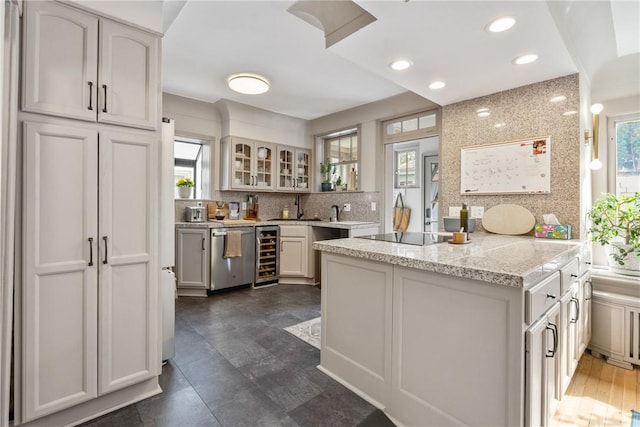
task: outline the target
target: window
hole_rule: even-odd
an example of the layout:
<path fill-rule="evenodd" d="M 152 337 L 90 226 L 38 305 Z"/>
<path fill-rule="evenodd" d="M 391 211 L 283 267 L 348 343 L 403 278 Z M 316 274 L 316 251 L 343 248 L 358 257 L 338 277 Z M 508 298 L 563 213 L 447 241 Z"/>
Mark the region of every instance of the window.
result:
<path fill-rule="evenodd" d="M 194 193 L 194 197 L 198 199 L 202 198 L 203 182 L 203 162 L 206 142 L 192 138 L 180 137 L 176 137 L 174 141 L 174 182 L 181 178 L 192 178 L 195 184 Z M 175 198 L 179 198 L 177 186 L 174 191 Z"/>
<path fill-rule="evenodd" d="M 411 139 L 415 139 L 435 134 L 437 125 L 436 116 L 436 112 L 433 111 L 429 112 L 424 112 L 383 122 L 384 141 L 385 143 L 406 141 Z"/>
<path fill-rule="evenodd" d="M 394 168 L 395 179 L 394 188 L 400 188 L 417 187 L 416 166 L 416 161 L 418 152 L 417 148 L 411 148 L 413 149 L 395 151 Z"/>
<path fill-rule="evenodd" d="M 610 133 L 613 135 L 614 143 L 611 148 L 614 152 L 612 156 L 613 161 L 609 163 L 613 170 L 610 174 L 613 178 L 611 182 L 615 187 L 615 192 L 613 188 L 608 189 L 617 195 L 630 194 L 640 191 L 640 114 L 634 114 L 632 115 L 620 116 L 612 118 L 613 126 Z"/>
<path fill-rule="evenodd" d="M 348 182 L 350 170 L 354 169 L 358 177 L 358 150 L 359 140 L 357 127 L 330 134 L 323 137 L 324 153 L 324 161 L 329 160 L 329 163 L 335 168 L 335 172 L 332 177 L 332 182 L 336 183 L 339 177 L 344 184 Z"/>

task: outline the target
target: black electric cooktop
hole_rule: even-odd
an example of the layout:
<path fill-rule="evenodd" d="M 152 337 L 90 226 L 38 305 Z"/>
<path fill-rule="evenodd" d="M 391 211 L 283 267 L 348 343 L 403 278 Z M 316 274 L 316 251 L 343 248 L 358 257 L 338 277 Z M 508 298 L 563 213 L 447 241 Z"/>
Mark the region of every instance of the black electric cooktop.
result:
<path fill-rule="evenodd" d="M 407 244 L 421 246 L 442 243 L 451 238 L 448 236 L 443 236 L 435 234 L 428 234 L 417 232 L 392 232 L 392 233 L 369 235 L 370 236 L 358 236 L 359 238 Z"/>

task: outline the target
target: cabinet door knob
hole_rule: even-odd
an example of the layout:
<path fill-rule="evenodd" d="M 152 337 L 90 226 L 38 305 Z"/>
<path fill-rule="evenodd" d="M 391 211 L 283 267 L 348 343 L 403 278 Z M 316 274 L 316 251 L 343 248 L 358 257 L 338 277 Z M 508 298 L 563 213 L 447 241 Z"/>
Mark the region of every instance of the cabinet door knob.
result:
<path fill-rule="evenodd" d="M 89 103 L 88 110 L 93 110 L 92 102 L 93 86 L 93 82 L 89 81 L 88 83 L 90 96 L 89 99 Z"/>

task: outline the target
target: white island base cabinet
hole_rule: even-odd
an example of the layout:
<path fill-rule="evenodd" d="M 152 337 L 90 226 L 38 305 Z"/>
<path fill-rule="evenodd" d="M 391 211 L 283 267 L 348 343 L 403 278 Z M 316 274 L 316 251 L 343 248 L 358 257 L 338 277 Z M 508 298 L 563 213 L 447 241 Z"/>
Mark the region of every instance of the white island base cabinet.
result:
<path fill-rule="evenodd" d="M 471 425 L 514 426 L 523 424 L 524 380 L 523 293 L 520 289 L 348 257 L 322 253 L 322 347 L 320 368 L 383 410 L 400 425 Z"/>

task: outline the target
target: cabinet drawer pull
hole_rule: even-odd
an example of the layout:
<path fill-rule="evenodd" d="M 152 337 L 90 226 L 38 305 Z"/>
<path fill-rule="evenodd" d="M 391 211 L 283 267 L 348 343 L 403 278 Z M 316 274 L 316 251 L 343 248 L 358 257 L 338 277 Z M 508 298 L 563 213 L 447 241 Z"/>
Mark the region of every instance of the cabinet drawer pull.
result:
<path fill-rule="evenodd" d="M 104 258 L 102 262 L 103 264 L 107 264 L 108 262 L 108 238 L 107 236 L 103 236 L 104 248 Z"/>
<path fill-rule="evenodd" d="M 547 298 L 556 299 L 556 296 L 552 294 L 548 293 L 546 295 Z"/>
<path fill-rule="evenodd" d="M 578 319 L 579 321 L 580 311 L 579 300 L 576 298 L 571 298 L 571 300 L 570 301 L 574 303 L 576 308 L 576 314 L 575 318 L 570 320 L 570 323 L 577 323 Z"/>
<path fill-rule="evenodd" d="M 107 85 L 103 84 L 102 87 L 104 91 L 104 106 L 102 112 L 107 113 Z"/>
<path fill-rule="evenodd" d="M 90 237 L 88 239 L 90 251 L 90 258 L 88 264 L 88 266 L 93 266 L 93 239 L 94 238 Z"/>
<path fill-rule="evenodd" d="M 591 280 L 587 280 L 589 281 L 584 282 L 589 284 L 589 292 L 588 297 L 585 296 L 584 300 L 591 300 L 593 295 L 593 285 Z"/>
<path fill-rule="evenodd" d="M 544 355 L 548 358 L 553 358 L 555 355 L 557 351 L 558 341 L 558 336 L 557 325 L 549 321 L 546 327 L 547 330 L 551 330 L 553 335 L 553 349 L 549 350 L 548 348 L 547 350 L 547 354 Z"/>
<path fill-rule="evenodd" d="M 93 110 L 92 102 L 93 86 L 93 82 L 89 81 L 88 83 L 90 95 L 89 99 L 89 103 L 88 110 Z"/>

